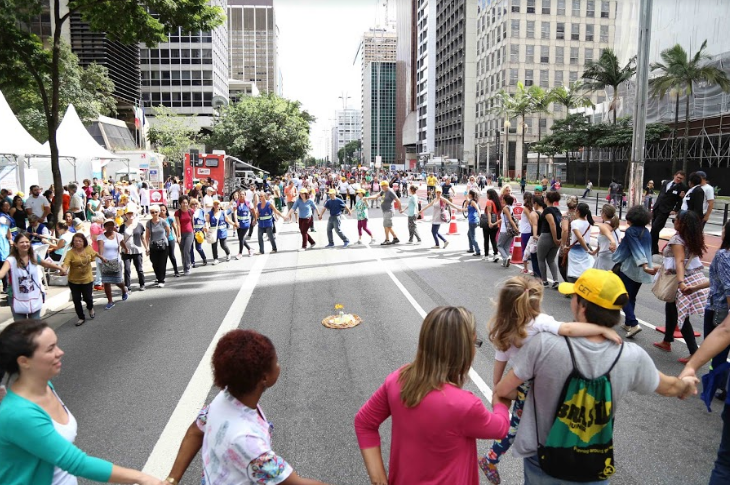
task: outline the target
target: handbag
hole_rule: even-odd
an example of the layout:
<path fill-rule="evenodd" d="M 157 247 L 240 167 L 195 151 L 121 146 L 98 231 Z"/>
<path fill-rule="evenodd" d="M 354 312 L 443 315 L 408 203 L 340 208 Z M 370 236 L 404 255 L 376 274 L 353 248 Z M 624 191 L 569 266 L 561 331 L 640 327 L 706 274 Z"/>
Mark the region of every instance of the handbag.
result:
<path fill-rule="evenodd" d="M 441 211 L 440 218 L 442 222 L 450 222 L 451 218 L 450 217 L 450 213 L 446 205 L 442 203 L 441 204 Z"/>
<path fill-rule="evenodd" d="M 205 236 L 205 240 L 210 244 L 213 244 L 217 242 L 218 238 L 218 233 L 217 226 L 215 229 L 211 228 L 210 228 Z"/>
<path fill-rule="evenodd" d="M 150 248 L 155 251 L 161 251 L 166 250 L 167 246 L 167 242 L 164 240 L 154 240 L 150 242 Z"/>
<path fill-rule="evenodd" d="M 675 302 L 679 284 L 676 273 L 667 273 L 662 264 L 652 287 L 652 293 L 660 300 L 666 302 Z M 687 264 L 691 259 L 691 253 L 684 265 L 686 271 Z"/>
<path fill-rule="evenodd" d="M 101 262 L 100 267 L 101 274 L 109 276 L 116 275 L 121 271 L 121 267 L 119 259 L 119 246 L 118 249 L 118 256 L 114 259 L 109 259 Z M 117 243 L 119 243 L 119 239 L 117 237 Z"/>
<path fill-rule="evenodd" d="M 510 237 L 516 237 L 521 235 L 515 219 L 511 209 L 510 210 L 510 216 L 511 222 L 507 221 L 505 225 L 507 229 L 506 234 Z M 514 228 L 517 227 L 517 229 Z"/>
<path fill-rule="evenodd" d="M 489 226 L 489 219 L 486 213 L 482 213 L 480 216 L 479 223 L 480 228 L 488 228 Z"/>

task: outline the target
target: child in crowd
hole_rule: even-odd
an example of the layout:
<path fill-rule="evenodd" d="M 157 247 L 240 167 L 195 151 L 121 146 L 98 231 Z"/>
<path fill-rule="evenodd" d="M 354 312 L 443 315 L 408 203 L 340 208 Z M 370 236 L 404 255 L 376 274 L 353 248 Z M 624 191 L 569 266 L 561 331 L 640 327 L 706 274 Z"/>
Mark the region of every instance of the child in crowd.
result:
<path fill-rule="evenodd" d="M 358 239 L 357 244 L 362 244 L 362 235 L 363 229 L 370 237 L 370 244 L 375 244 L 375 240 L 371 232 L 367 227 L 368 219 L 368 203 L 364 198 L 366 191 L 363 189 L 357 189 L 356 194 L 355 210 L 358 223 Z"/>
<path fill-rule="evenodd" d="M 539 280 L 525 276 L 516 276 L 509 279 L 501 289 L 498 298 L 496 311 L 489 325 L 489 338 L 496 350 L 493 380 L 495 387 L 501 380 L 508 362 L 532 336 L 539 332 L 550 332 L 556 335 L 575 337 L 584 337 L 600 335 L 619 344 L 623 341 L 613 329 L 592 324 L 576 322 L 564 323 L 557 322 L 554 318 L 541 312 L 541 305 L 543 297 L 543 286 Z M 530 389 L 531 381 L 523 383 L 518 389 L 517 396 L 514 402 L 508 435 L 499 441 L 495 441 L 487 454 L 479 460 L 479 465 L 491 484 L 499 485 L 500 481 L 497 465 L 502 457 L 509 449 L 514 441 L 521 417 L 526 396 Z"/>

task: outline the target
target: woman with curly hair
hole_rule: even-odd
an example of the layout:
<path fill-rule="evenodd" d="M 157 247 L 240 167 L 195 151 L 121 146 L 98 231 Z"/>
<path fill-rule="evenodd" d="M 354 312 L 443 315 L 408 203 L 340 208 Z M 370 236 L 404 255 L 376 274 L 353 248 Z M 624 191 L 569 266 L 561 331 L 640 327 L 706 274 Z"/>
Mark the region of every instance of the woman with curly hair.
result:
<path fill-rule="evenodd" d="M 179 482 L 198 451 L 202 448 L 203 482 L 209 484 L 222 483 L 248 485 L 263 483 L 294 485 L 324 485 L 320 481 L 303 478 L 297 475 L 289 464 L 271 449 L 271 435 L 273 426 L 267 419 L 258 403 L 266 390 L 276 384 L 281 371 L 275 348 L 270 339 L 252 330 L 235 329 L 225 334 L 217 344 L 212 360 L 214 382 L 221 390 L 209 405 L 203 408 L 186 433 L 173 466 L 166 481 L 175 484 Z"/>
<path fill-rule="evenodd" d="M 681 213 L 674 219 L 675 234 L 668 242 L 662 251 L 664 272 L 676 273 L 679 284 L 675 302 L 665 302 L 665 335 L 663 341 L 654 343 L 655 347 L 666 352 L 671 352 L 671 344 L 674 340 L 675 328 L 679 325 L 681 333 L 687 344 L 690 356 L 695 353 L 698 348 L 691 323 L 689 318 L 691 314 L 703 315 L 709 292 L 707 287 L 691 292 L 690 287 L 699 286 L 706 281 L 703 271 L 703 266 L 701 258 L 707 250 L 704 239 L 702 220 L 695 212 L 686 211 Z M 689 357 L 679 359 L 680 363 L 688 363 Z"/>

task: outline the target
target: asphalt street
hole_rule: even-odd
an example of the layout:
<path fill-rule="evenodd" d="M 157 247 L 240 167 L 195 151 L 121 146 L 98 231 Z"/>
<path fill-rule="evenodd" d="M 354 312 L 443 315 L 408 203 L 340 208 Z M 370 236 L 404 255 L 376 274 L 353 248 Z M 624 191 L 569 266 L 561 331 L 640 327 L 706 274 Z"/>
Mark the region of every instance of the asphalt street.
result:
<path fill-rule="evenodd" d="M 164 478 L 187 426 L 195 419 L 197 409 L 216 394 L 209 377 L 209 352 L 221 331 L 235 327 L 256 329 L 272 338 L 283 369 L 279 382 L 263 396 L 261 405 L 274 426 L 273 448 L 301 474 L 335 484 L 369 484 L 352 425 L 355 413 L 389 373 L 413 359 L 423 313 L 439 305 L 463 305 L 478 315 L 478 336 L 487 341 L 486 327 L 501 282 L 519 272 L 467 254 L 466 222 L 459 217 L 458 235 L 450 235 L 448 250 L 431 250 L 430 222 L 417 224 L 424 243 L 416 246 L 353 246 L 345 250 L 335 235 L 336 249 L 326 249 L 326 221 L 316 222 L 316 249 L 298 253 L 301 241 L 296 224 L 277 223 L 279 252 L 195 269 L 189 277 L 168 279 L 166 288 L 149 287 L 108 312 L 99 304 L 96 319 L 74 328 L 75 315 L 56 329 L 65 354 L 62 373 L 55 381 L 56 389 L 79 422 L 78 445 L 86 452 L 126 466 L 149 469 Z M 720 401 L 709 414 L 697 396 L 686 401 L 650 395 L 631 394 L 617 405 L 615 444 L 617 469 L 613 484 L 707 484 L 720 438 Z M 661 371 L 675 376 L 683 369 L 676 359 L 687 354 L 683 343 L 677 343 L 672 354 L 664 354 L 650 345 L 662 337 L 648 326 L 664 324 L 664 308 L 645 287 L 640 293 L 636 315 L 647 324 L 633 341 L 645 348 Z M 363 323 L 354 329 L 332 330 L 321 325 L 322 318 L 335 312 L 335 303 L 362 317 Z M 572 320 L 568 299 L 547 288 L 543 310 L 563 321 Z M 487 344 L 479 350 L 472 368 L 491 388 L 494 350 Z M 522 484 L 522 462 L 507 454 L 500 467 L 504 484 Z M 198 456 L 181 483 L 200 483 L 201 464 Z M 370 226 L 380 242 L 383 237 L 380 210 L 371 210 Z M 407 219 L 397 215 L 394 225 L 402 243 L 407 240 Z M 357 241 L 355 218 L 347 218 L 342 227 L 352 242 Z M 486 394 L 471 381 L 466 387 L 490 406 L 488 388 Z M 387 464 L 389 422 L 381 427 Z M 479 453 L 485 453 L 491 443 L 479 442 Z M 694 328 L 701 329 L 700 318 L 693 317 Z M 234 254 L 238 245 L 231 239 Z"/>

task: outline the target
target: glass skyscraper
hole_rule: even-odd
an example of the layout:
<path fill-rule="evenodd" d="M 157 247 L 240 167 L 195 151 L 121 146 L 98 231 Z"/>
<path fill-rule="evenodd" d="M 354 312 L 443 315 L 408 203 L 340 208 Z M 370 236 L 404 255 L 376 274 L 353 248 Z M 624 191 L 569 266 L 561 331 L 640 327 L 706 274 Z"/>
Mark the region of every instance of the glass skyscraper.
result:
<path fill-rule="evenodd" d="M 363 131 L 363 162 L 375 164 L 377 156 L 381 156 L 383 166 L 396 163 L 396 63 L 373 61 L 366 66 L 363 104 L 367 109 L 367 113 L 363 113 L 364 120 Z"/>

